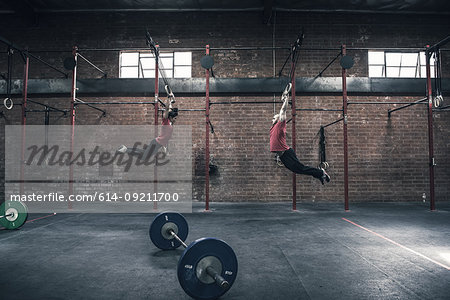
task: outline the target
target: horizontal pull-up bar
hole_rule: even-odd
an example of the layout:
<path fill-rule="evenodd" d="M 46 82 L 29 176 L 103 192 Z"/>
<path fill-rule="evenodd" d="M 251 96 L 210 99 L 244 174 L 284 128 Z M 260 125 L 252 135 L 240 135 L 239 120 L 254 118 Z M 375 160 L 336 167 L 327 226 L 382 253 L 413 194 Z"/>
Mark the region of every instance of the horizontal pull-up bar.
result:
<path fill-rule="evenodd" d="M 240 101 L 238 102 L 209 102 L 210 105 L 217 104 L 222 105 L 233 104 L 276 104 L 280 103 L 281 105 L 281 101 L 257 101 L 259 102 L 253 101 Z M 289 103 L 291 103 L 290 101 Z"/>
<path fill-rule="evenodd" d="M 414 102 L 412 102 L 404 106 L 393 109 L 388 110 L 388 117 L 390 117 L 392 112 L 396 111 L 412 106 L 423 102 L 428 100 L 428 98 L 424 98 L 419 100 L 418 100 Z"/>
<path fill-rule="evenodd" d="M 353 104 L 364 105 L 369 104 L 367 105 L 375 104 L 373 105 L 380 104 L 384 104 L 388 105 L 393 104 L 411 104 L 411 102 L 347 102 L 348 105 Z"/>
<path fill-rule="evenodd" d="M 206 111 L 206 109 L 178 109 L 178 111 L 188 111 L 186 112 L 191 111 Z M 161 112 L 165 111 L 164 109 L 160 109 L 157 111 L 161 111 Z"/>
<path fill-rule="evenodd" d="M 154 101 L 145 101 L 135 102 L 137 101 L 131 102 L 121 102 L 118 101 L 114 102 L 79 102 L 74 104 L 94 105 L 124 105 L 128 104 L 132 105 L 145 104 L 150 104 L 154 105 Z"/>
<path fill-rule="evenodd" d="M 331 109 L 315 108 L 299 108 L 295 110 L 298 111 L 337 111 L 342 112 L 342 109 Z"/>
<path fill-rule="evenodd" d="M 106 111 L 96 107 L 91 104 L 92 103 L 85 102 L 82 100 L 78 98 L 75 98 L 75 101 L 74 106 L 78 104 L 80 104 L 87 105 L 87 106 L 99 111 L 102 112 L 102 113 L 103 118 L 106 114 Z"/>
<path fill-rule="evenodd" d="M 377 48 L 367 47 L 355 47 L 353 48 L 348 48 L 345 50 L 356 51 L 424 51 L 426 47 L 409 47 L 411 48 L 403 47 Z M 291 47 L 211 47 L 210 50 L 215 51 L 245 50 L 249 51 L 262 50 L 291 50 Z M 110 52 L 129 51 L 148 51 L 148 48 L 136 47 L 138 48 L 79 48 L 77 52 L 100 51 Z M 205 47 L 165 47 L 164 50 L 169 52 L 170 51 L 177 51 L 181 52 L 186 51 L 205 51 Z M 321 48 L 307 47 L 303 47 L 298 49 L 300 51 L 341 51 L 340 47 Z M 36 50 L 31 52 L 37 53 L 40 52 L 59 52 L 73 52 L 67 49 L 59 50 L 51 49 L 47 50 L 43 49 L 44 50 Z M 439 49 L 442 51 L 450 51 L 450 49 Z"/>
<path fill-rule="evenodd" d="M 52 110 L 61 112 L 65 114 L 69 111 L 67 110 L 63 110 L 50 106 L 46 104 L 45 104 L 32 100 L 28 98 L 27 97 L 27 102 L 30 102 L 38 105 L 45 106 L 43 107 L 48 108 Z"/>
<path fill-rule="evenodd" d="M 28 113 L 43 113 L 48 112 L 53 110 L 38 110 L 26 109 L 25 112 Z M 60 112 L 64 114 L 66 117 L 67 113 L 68 111 L 69 113 L 69 110 L 63 111 L 59 111 L 58 109 L 58 112 Z"/>

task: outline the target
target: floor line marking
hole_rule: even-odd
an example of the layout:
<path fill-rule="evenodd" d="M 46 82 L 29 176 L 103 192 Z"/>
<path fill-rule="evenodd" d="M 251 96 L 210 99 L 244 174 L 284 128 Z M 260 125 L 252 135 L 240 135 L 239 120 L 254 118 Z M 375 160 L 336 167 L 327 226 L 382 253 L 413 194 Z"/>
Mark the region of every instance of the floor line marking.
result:
<path fill-rule="evenodd" d="M 52 213 L 52 214 L 41 217 L 26 221 L 26 223 L 32 222 L 38 220 L 46 218 L 52 216 L 56 215 L 56 213 Z"/>
<path fill-rule="evenodd" d="M 400 244 L 382 235 L 362 226 L 351 221 L 345 218 L 342 218 L 343 220 L 360 228 L 377 236 L 393 244 L 406 250 L 423 258 L 429 261 L 450 271 L 450 266 L 448 266 L 430 258 L 418 252 Z"/>
<path fill-rule="evenodd" d="M 303 289 L 308 297 L 308 299 L 311 299 L 311 297 L 304 284 L 299 274 L 298 274 L 288 258 L 281 247 L 279 245 L 278 247 L 283 255 L 289 266 L 293 272 L 296 276 L 298 280 L 303 288 Z"/>

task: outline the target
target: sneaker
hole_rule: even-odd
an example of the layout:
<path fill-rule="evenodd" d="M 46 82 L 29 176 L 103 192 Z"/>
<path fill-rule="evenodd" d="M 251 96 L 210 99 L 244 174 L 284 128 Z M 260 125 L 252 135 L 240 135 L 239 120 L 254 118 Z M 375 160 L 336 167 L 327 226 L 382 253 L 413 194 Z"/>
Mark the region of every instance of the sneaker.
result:
<path fill-rule="evenodd" d="M 321 178 L 320 179 L 320 180 L 322 184 L 323 185 L 324 185 L 324 181 L 329 182 L 330 182 L 331 178 L 330 177 L 327 173 L 322 167 L 321 169 L 323 172 L 323 174 Z"/>
<path fill-rule="evenodd" d="M 126 153 L 127 149 L 128 149 L 125 145 L 121 145 L 117 151 L 117 152 L 122 153 Z"/>

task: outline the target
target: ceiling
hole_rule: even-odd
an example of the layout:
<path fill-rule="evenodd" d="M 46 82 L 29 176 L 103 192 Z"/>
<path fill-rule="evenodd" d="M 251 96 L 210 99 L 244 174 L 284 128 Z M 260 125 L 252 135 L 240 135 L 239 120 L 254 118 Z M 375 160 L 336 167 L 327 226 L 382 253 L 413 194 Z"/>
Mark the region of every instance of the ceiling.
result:
<path fill-rule="evenodd" d="M 43 13 L 74 12 L 103 11 L 119 11 L 123 12 L 130 11 L 207 11 L 230 10 L 261 10 L 266 14 L 276 10 L 332 12 L 339 11 L 347 12 L 394 13 L 403 13 L 450 14 L 450 0 L 444 0 L 302 0 L 298 1 L 292 0 L 79 0 L 75 1 L 71 0 L 0 0 L 0 13 L 36 14 Z"/>

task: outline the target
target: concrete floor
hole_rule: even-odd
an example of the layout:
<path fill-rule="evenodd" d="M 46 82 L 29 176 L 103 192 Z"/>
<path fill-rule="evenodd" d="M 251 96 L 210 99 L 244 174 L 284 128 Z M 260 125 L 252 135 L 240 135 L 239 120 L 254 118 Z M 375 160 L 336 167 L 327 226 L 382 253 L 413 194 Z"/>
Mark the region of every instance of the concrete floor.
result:
<path fill-rule="evenodd" d="M 203 203 L 194 203 L 194 213 L 184 215 L 191 226 L 187 242 L 206 236 L 221 238 L 233 248 L 239 261 L 239 271 L 234 286 L 220 299 L 450 299 L 450 203 L 437 203 L 438 211 L 430 212 L 426 204 L 399 204 L 389 203 L 351 204 L 351 212 L 343 212 L 343 204 L 298 204 L 298 211 L 292 212 L 290 203 L 253 204 L 249 203 L 212 203 L 210 213 L 202 213 Z M 28 222 L 19 231 L 0 230 L 0 299 L 190 299 L 179 286 L 176 273 L 176 265 L 182 250 L 160 251 L 150 241 L 147 230 L 155 214 L 61 214 Z M 29 220 L 45 216 L 30 215 Z"/>

